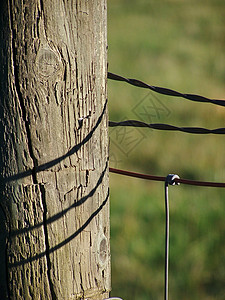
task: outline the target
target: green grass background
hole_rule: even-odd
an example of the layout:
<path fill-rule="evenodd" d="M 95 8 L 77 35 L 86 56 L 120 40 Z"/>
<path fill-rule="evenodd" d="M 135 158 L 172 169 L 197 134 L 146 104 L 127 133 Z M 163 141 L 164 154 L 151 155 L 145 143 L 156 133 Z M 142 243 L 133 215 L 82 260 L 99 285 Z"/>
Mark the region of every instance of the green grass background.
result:
<path fill-rule="evenodd" d="M 109 71 L 131 78 L 139 79 L 150 84 L 174 89 L 181 92 L 198 94 L 215 99 L 225 99 L 225 2 L 221 0 L 202 0 L 198 1 L 188 0 L 108 0 L 108 55 Z M 119 296 L 126 300 L 163 299 L 164 273 L 164 184 L 110 174 L 111 199 L 111 243 L 112 265 L 112 296 Z M 169 287 L 170 299 L 202 299 L 206 300 L 217 299 L 225 299 L 225 189 L 207 188 L 181 185 L 169 188 L 170 202 L 170 254 Z M 213 135 L 191 135 L 183 133 L 154 131 L 147 129 L 136 130 L 114 129 L 110 131 L 110 166 L 157 175 L 165 176 L 169 173 L 175 173 L 183 178 L 225 182 L 225 136 Z M 225 108 L 209 104 L 196 103 L 186 100 L 151 93 L 147 90 L 134 87 L 124 83 L 108 80 L 109 118 L 117 122 L 125 118 L 137 119 L 137 109 L 145 109 L 152 122 L 157 123 L 163 122 L 179 126 L 199 126 L 210 128 L 225 127 Z"/>

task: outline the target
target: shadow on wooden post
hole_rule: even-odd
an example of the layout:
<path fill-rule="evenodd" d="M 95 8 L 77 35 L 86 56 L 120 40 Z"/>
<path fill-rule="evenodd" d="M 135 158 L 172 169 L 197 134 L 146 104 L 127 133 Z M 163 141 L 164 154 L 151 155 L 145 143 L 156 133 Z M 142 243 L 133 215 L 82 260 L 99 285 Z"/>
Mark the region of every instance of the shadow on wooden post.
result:
<path fill-rule="evenodd" d="M 0 254 L 1 270 L 0 299 L 82 299 L 99 300 L 107 298 L 111 287 L 110 274 L 108 161 L 108 124 L 106 86 L 107 75 L 106 30 L 106 0 L 88 1 L 77 0 L 73 1 L 26 1 L 15 3 L 11 0 L 1 5 L 0 28 L 1 39 L 0 72 L 0 220 Z"/>

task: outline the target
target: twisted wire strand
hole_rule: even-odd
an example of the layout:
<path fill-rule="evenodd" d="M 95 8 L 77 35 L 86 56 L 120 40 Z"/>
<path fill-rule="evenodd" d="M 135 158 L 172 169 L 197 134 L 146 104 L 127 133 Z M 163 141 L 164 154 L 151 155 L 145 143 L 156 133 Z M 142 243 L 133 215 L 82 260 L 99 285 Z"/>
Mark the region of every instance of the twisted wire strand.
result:
<path fill-rule="evenodd" d="M 129 84 L 139 87 L 149 89 L 160 94 L 171 96 L 180 97 L 193 101 L 198 102 L 212 103 L 213 104 L 225 107 L 225 100 L 210 99 L 206 97 L 198 95 L 192 94 L 186 94 L 170 89 L 162 87 L 153 86 L 145 83 L 139 80 L 135 79 L 126 78 L 122 76 L 109 72 L 108 73 L 108 79 L 127 82 Z"/>
<path fill-rule="evenodd" d="M 160 123 L 156 123 L 150 124 L 140 121 L 136 120 L 126 120 L 124 121 L 117 122 L 111 121 L 109 121 L 109 127 L 125 126 L 134 127 L 145 127 L 157 130 L 179 131 L 182 132 L 194 134 L 225 134 L 225 128 L 210 129 L 198 127 L 179 127 L 167 124 Z"/>

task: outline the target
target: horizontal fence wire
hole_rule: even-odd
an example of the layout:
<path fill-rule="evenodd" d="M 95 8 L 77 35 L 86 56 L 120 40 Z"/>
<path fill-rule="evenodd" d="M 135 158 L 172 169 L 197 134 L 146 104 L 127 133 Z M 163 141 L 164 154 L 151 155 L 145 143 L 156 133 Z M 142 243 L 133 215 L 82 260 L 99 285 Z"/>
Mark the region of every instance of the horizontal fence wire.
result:
<path fill-rule="evenodd" d="M 130 171 L 113 168 L 110 167 L 109 170 L 112 173 L 114 173 L 127 176 L 132 177 L 149 180 L 154 181 L 158 181 L 165 182 L 166 178 L 166 177 L 139 173 Z M 189 180 L 189 179 L 176 178 L 174 181 L 176 184 L 180 183 L 188 185 L 201 186 L 210 187 L 225 188 L 225 183 L 216 182 L 204 181 Z"/>
<path fill-rule="evenodd" d="M 143 179 L 157 181 L 161 181 L 165 182 L 165 205 L 166 209 L 165 248 L 165 278 L 164 295 L 164 299 L 167 300 L 168 298 L 168 276 L 169 254 L 169 211 L 168 188 L 168 176 L 174 175 L 172 174 L 168 175 L 167 177 L 151 175 L 127 171 L 110 167 L 109 170 L 110 172 L 115 173 L 122 175 Z M 197 102 L 210 103 L 221 106 L 225 106 L 225 100 L 221 100 L 211 99 L 198 95 L 192 94 L 185 94 L 166 88 L 154 86 L 145 83 L 139 80 L 135 79 L 131 79 L 127 78 L 108 72 L 108 79 L 119 81 L 123 81 L 127 83 L 138 87 L 145 88 L 149 89 L 160 94 L 171 96 L 180 97 L 193 101 Z M 225 134 L 225 128 L 210 129 L 198 127 L 179 127 L 167 124 L 158 123 L 154 124 L 149 124 L 141 121 L 133 120 L 126 120 L 118 122 L 109 121 L 109 127 L 125 126 L 138 127 L 145 127 L 158 130 L 177 131 L 188 133 L 197 134 Z M 179 178 L 179 176 L 175 175 L 173 184 L 181 184 L 179 183 L 190 185 L 209 187 L 225 188 L 225 183 L 193 180 Z"/>
<path fill-rule="evenodd" d="M 179 127 L 167 124 L 159 123 L 149 124 L 141 121 L 135 120 L 126 120 L 124 121 L 117 122 L 111 121 L 109 121 L 109 127 L 125 126 L 134 127 L 145 127 L 157 130 L 177 131 L 194 134 L 225 134 L 225 128 L 210 129 L 198 127 Z"/>
<path fill-rule="evenodd" d="M 123 81 L 134 86 L 149 89 L 157 93 L 170 96 L 181 97 L 192 101 L 199 102 L 211 103 L 217 105 L 225 107 L 225 100 L 209 99 L 209 98 L 198 95 L 192 94 L 186 94 L 178 92 L 174 90 L 162 87 L 159 87 L 147 84 L 139 80 L 135 79 L 126 78 L 122 76 L 109 72 L 108 73 L 108 79 L 119 81 Z"/>

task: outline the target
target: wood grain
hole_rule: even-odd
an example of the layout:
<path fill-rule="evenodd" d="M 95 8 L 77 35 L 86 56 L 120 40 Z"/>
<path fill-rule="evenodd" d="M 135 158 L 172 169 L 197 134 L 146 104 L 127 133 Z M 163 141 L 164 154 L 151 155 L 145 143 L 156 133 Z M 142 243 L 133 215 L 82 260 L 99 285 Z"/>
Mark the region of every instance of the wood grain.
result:
<path fill-rule="evenodd" d="M 1 153 L 0 162 L 1 222 L 4 226 L 1 232 L 1 253 L 7 253 L 3 259 L 4 268 L 0 271 L 3 279 L 1 299 L 68 299 L 105 299 L 110 289 L 109 205 L 108 182 L 108 122 L 106 92 L 107 62 L 106 17 L 106 0 L 82 1 L 64 0 L 18 1 L 9 0 L 9 6 L 3 4 L 0 21 L 2 46 L 0 46 L 1 54 L 1 85 L 0 139 Z"/>

